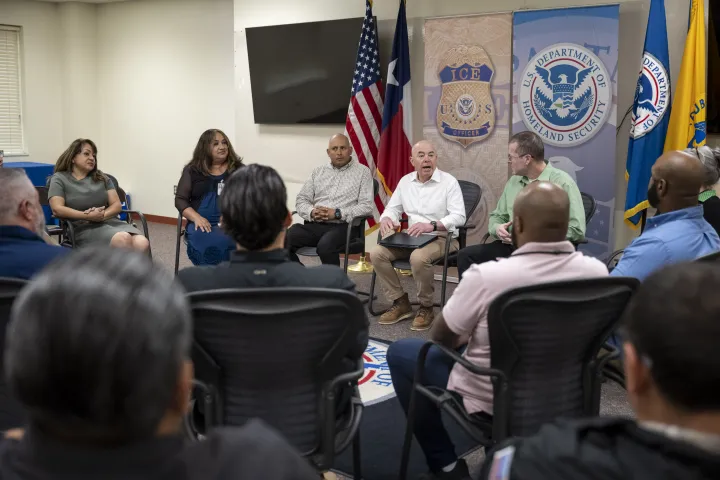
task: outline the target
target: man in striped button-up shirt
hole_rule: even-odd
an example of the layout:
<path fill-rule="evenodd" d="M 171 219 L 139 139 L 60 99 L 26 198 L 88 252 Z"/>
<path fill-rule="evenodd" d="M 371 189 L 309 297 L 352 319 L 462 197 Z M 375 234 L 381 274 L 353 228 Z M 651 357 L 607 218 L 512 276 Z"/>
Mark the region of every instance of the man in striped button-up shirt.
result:
<path fill-rule="evenodd" d="M 299 261 L 296 251 L 302 247 L 315 247 L 323 264 L 340 265 L 339 253 L 344 251 L 346 239 L 347 223 L 354 217 L 372 215 L 373 189 L 373 180 L 369 169 L 352 158 L 353 150 L 346 135 L 336 134 L 330 140 L 327 152 L 331 162 L 316 168 L 297 196 L 296 201 L 296 211 L 305 220 L 304 224 L 295 224 L 287 232 L 287 245 L 292 260 Z"/>

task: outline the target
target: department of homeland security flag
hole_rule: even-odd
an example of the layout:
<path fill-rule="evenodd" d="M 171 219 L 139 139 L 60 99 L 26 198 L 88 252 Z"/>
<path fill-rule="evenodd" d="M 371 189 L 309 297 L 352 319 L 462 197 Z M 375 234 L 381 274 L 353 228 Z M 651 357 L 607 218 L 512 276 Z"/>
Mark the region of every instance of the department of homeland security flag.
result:
<path fill-rule="evenodd" d="M 648 208 L 647 193 L 652 167 L 658 157 L 662 154 L 668 127 L 671 98 L 668 46 L 664 0 L 651 0 L 641 68 L 636 88 L 634 103 L 632 109 L 632 120 L 626 165 L 626 173 L 627 189 L 624 219 L 631 227 L 637 227 L 641 219 L 642 211 Z"/>
<path fill-rule="evenodd" d="M 664 151 L 679 150 L 706 145 L 706 46 L 704 4 L 703 0 L 692 0 L 689 27 L 679 76 L 676 87 L 668 131 Z"/>
<path fill-rule="evenodd" d="M 372 0 L 366 0 L 366 12 L 360 37 L 354 73 L 351 99 L 346 120 L 346 134 L 360 163 L 367 166 L 376 178 L 378 151 L 383 108 L 383 88 L 380 72 L 380 62 L 377 29 L 372 10 Z M 385 192 L 379 192 L 374 201 L 373 215 L 374 219 L 368 222 L 372 228 L 378 220 L 380 214 L 384 209 Z"/>
<path fill-rule="evenodd" d="M 377 166 L 378 176 L 382 183 L 387 194 L 391 195 L 400 179 L 406 174 L 413 170 L 409 160 L 411 156 L 412 123 L 409 42 L 406 15 L 406 0 L 401 0 L 399 10 L 394 38 L 391 61 L 389 65 L 381 134 L 379 156 Z"/>

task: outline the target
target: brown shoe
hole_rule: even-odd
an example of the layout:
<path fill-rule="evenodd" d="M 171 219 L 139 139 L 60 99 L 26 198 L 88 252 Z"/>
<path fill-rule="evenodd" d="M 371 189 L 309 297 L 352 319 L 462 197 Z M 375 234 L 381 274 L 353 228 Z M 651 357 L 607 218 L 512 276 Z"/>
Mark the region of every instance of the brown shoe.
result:
<path fill-rule="evenodd" d="M 434 320 L 434 308 L 421 306 L 418 310 L 410 328 L 411 330 L 416 331 L 423 331 L 428 330 L 431 326 Z"/>
<path fill-rule="evenodd" d="M 410 318 L 413 314 L 412 308 L 409 301 L 407 293 L 394 301 L 392 307 L 382 314 L 378 322 L 380 325 L 390 325 L 395 324 L 402 320 Z"/>

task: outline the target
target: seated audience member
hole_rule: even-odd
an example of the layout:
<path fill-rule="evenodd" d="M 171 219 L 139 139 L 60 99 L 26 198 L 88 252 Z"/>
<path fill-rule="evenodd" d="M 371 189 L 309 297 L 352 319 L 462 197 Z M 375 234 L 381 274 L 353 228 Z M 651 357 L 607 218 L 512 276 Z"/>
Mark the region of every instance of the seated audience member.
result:
<path fill-rule="evenodd" d="M 431 332 L 431 339 L 450 348 L 458 348 L 467 343 L 463 354 L 471 363 L 486 368 L 490 367 L 490 348 L 487 317 L 489 307 L 495 298 L 507 290 L 532 284 L 608 276 L 604 263 L 575 251 L 573 244 L 566 240 L 570 207 L 567 193 L 559 186 L 544 181 L 532 183 L 519 193 L 514 201 L 512 234 L 514 244 L 518 247 L 508 258 L 472 266 L 462 278 L 458 286 L 436 321 Z M 450 479 L 470 479 L 465 460 L 458 460 L 453 444 L 443 426 L 439 409 L 422 396 L 417 396 L 414 432 L 434 476 L 427 478 Z M 425 384 L 449 389 L 460 396 L 468 412 L 488 419 L 493 413 L 493 388 L 490 378 L 472 374 L 460 366 L 454 367 L 451 359 L 433 348 L 426 359 Z M 418 353 L 425 340 L 417 338 L 406 338 L 391 344 L 386 355 L 394 387 L 402 407 L 407 414 Z"/>
<path fill-rule="evenodd" d="M 129 248 L 144 252 L 149 249 L 149 242 L 138 229 L 117 217 L 122 208 L 115 186 L 111 180 L 98 169 L 96 144 L 88 139 L 76 139 L 57 160 L 48 188 L 49 203 L 55 216 L 73 222 L 75 247 L 84 247 L 91 244 L 108 245 L 115 247 Z"/>
<path fill-rule="evenodd" d="M 53 260 L 69 251 L 56 245 L 48 244 L 45 240 L 45 216 L 38 198 L 38 193 L 23 170 L 14 168 L 0 169 L 0 277 L 29 279 Z"/>
<path fill-rule="evenodd" d="M 523 188 L 534 181 L 548 181 L 561 187 L 569 195 L 570 209 L 568 229 L 566 237 L 569 241 L 576 243 L 585 237 L 586 222 L 582 197 L 574 180 L 565 172 L 550 165 L 544 158 L 544 145 L 541 138 L 533 132 L 525 131 L 514 135 L 510 140 L 508 146 L 508 161 L 512 174 L 506 185 L 495 209 L 489 216 L 488 232 L 493 242 L 486 244 L 472 245 L 461 250 L 458 254 L 458 272 L 461 277 L 472 264 L 478 264 L 497 259 L 508 257 L 514 250 L 511 238 L 514 199 Z"/>
<path fill-rule="evenodd" d="M 712 149 L 706 146 L 696 148 L 688 149 L 687 152 L 697 156 L 703 166 L 705 175 L 698 199 L 703 208 L 703 217 L 715 230 L 720 236 L 720 199 L 715 192 L 714 187 L 720 179 L 720 149 Z"/>
<path fill-rule="evenodd" d="M 188 221 L 186 229 L 187 254 L 193 265 L 215 265 L 228 260 L 235 247 L 234 241 L 223 230 L 219 224 L 220 220 L 219 200 L 228 177 L 235 170 L 243 166 L 241 157 L 236 154 L 226 135 L 221 130 L 209 129 L 202 134 L 195 148 L 192 159 L 184 168 L 177 187 L 175 205 L 177 209 Z"/>
<path fill-rule="evenodd" d="M 29 415 L 29 428 L 20 439 L 0 439 L 0 476 L 4 479 L 145 479 L 166 480 L 259 479 L 317 479 L 317 474 L 279 435 L 256 420 L 240 428 L 218 428 L 209 434 L 206 441 L 188 444 L 181 432 L 182 419 L 188 409 L 194 370 L 189 356 L 192 339 L 191 314 L 182 289 L 174 283 L 172 277 L 143 254 L 103 248 L 78 250 L 49 266 L 21 293 L 14 306 L 8 331 L 4 365 L 8 384 Z"/>
<path fill-rule="evenodd" d="M 696 156 L 680 151 L 671 151 L 662 155 L 653 166 L 648 194 L 648 201 L 651 207 L 657 208 L 657 215 L 647 219 L 645 230 L 625 250 L 612 275 L 634 277 L 643 280 L 652 272 L 669 264 L 695 259 L 720 250 L 720 239 L 714 229 L 703 217 L 703 207 L 698 204 L 698 194 L 705 180 L 704 169 Z"/>
<path fill-rule="evenodd" d="M 648 277 L 635 294 L 624 315 L 624 365 L 627 393 L 636 415 L 636 419 L 599 417 L 582 421 L 565 421 L 545 426 L 538 434 L 530 438 L 510 440 L 489 454 L 483 469 L 481 479 L 546 480 L 564 479 L 585 480 L 614 480 L 637 479 L 667 480 L 684 479 L 702 480 L 717 479 L 720 471 L 720 397 L 716 391 L 720 381 L 720 358 L 717 354 L 717 344 L 720 337 L 720 295 L 720 271 L 711 264 L 689 263 L 664 268 Z"/>
<path fill-rule="evenodd" d="M 178 279 L 188 292 L 228 288 L 271 287 L 309 287 L 339 289 L 355 293 L 355 285 L 342 270 L 332 266 L 322 266 L 307 268 L 296 262 L 291 261 L 284 247 L 286 230 L 293 220 L 287 208 L 287 197 L 286 188 L 279 174 L 270 167 L 257 164 L 252 164 L 239 170 L 227 179 L 220 201 L 220 207 L 223 218 L 223 227 L 237 244 L 237 251 L 232 253 L 230 262 L 214 267 L 192 267 L 181 270 L 178 275 Z M 355 348 L 351 353 L 352 359 L 348 368 L 353 369 L 367 346 L 368 332 L 366 328 L 360 335 Z"/>
<path fill-rule="evenodd" d="M 354 217 L 371 215 L 373 210 L 373 181 L 370 170 L 352 157 L 353 150 L 347 137 L 341 134 L 336 134 L 330 140 L 327 153 L 331 163 L 317 167 L 297 195 L 296 202 L 297 213 L 305 220 L 304 224 L 293 224 L 287 232 L 287 244 L 292 260 L 300 262 L 295 252 L 302 247 L 315 247 L 323 264 L 340 265 L 339 253 L 344 252 L 347 232 L 347 225 Z"/>
<path fill-rule="evenodd" d="M 437 168 L 437 153 L 432 143 L 423 139 L 413 147 L 410 161 L 415 170 L 401 178 L 381 217 L 380 235 L 384 238 L 400 227 L 399 221 L 403 212 L 407 215 L 409 221 L 406 233 L 413 236 L 424 234 L 439 235 L 436 240 L 419 249 L 389 248 L 378 245 L 371 251 L 371 258 L 377 277 L 393 304 L 379 319 L 380 325 L 390 325 L 413 316 L 413 311 L 407 294 L 403 290 L 397 273 L 390 262 L 409 258 L 418 292 L 417 296 L 420 306 L 411 325 L 411 330 L 421 331 L 429 329 L 434 319 L 434 262 L 444 256 L 446 241 L 451 241 L 450 252 L 458 250 L 457 227 L 463 225 L 466 219 L 464 201 L 458 181 L 451 175 Z M 447 232 L 447 236 L 438 234 L 437 232 Z"/>

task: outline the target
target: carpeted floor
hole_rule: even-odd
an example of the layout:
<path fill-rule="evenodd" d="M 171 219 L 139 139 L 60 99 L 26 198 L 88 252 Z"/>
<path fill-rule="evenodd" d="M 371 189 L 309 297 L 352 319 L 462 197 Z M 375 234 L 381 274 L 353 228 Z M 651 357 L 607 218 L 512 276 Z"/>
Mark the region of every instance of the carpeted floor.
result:
<path fill-rule="evenodd" d="M 149 227 L 154 261 L 172 270 L 175 262 L 176 230 L 175 226 L 151 223 Z M 632 416 L 632 411 L 627 399 L 625 391 L 613 382 L 606 382 L 603 387 L 601 402 L 601 415 Z M 428 332 L 414 332 L 409 329 L 409 322 L 403 322 L 390 326 L 382 326 L 377 323 L 375 317 L 370 316 L 370 335 L 391 342 L 401 338 L 411 337 L 428 338 Z M 357 285 L 358 290 L 369 291 L 371 274 L 351 274 L 351 278 Z M 480 450 L 466 457 L 471 467 L 471 473 L 478 471 L 484 457 L 484 451 Z M 403 283 L 412 300 L 417 293 L 411 277 L 403 277 Z M 180 257 L 180 269 L 191 266 L 185 251 L 185 246 L 181 242 Z M 382 297 L 382 292 L 378 291 L 378 299 L 375 309 L 380 310 L 388 305 Z M 308 265 L 313 265 L 319 263 L 316 258 L 301 259 Z M 454 289 L 454 284 L 448 284 L 448 299 Z M 436 282 L 436 301 L 439 301 L 439 282 Z M 457 275 L 454 271 L 450 275 Z M 338 475 L 338 479 L 344 479 Z"/>

